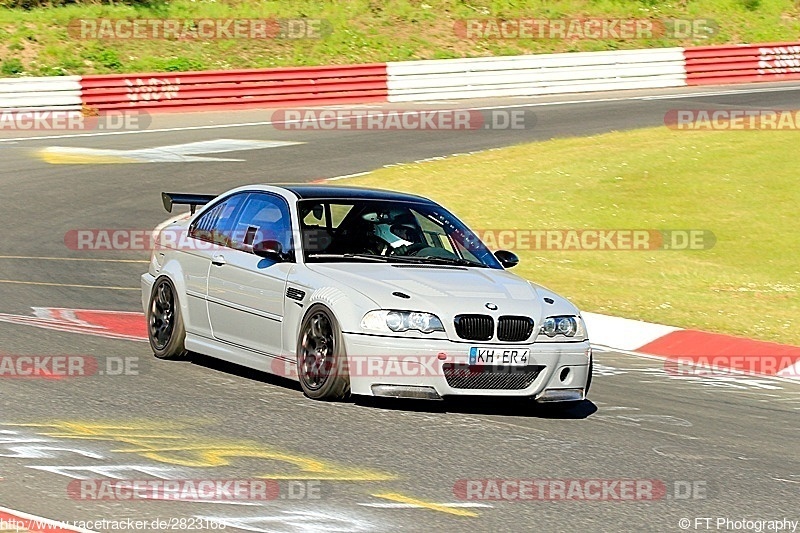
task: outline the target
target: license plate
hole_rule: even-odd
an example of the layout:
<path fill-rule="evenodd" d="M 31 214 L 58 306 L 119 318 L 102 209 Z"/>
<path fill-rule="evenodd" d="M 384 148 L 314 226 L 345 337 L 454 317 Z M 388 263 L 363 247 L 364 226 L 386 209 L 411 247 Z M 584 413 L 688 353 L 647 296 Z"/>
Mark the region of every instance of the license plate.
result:
<path fill-rule="evenodd" d="M 515 366 L 524 366 L 528 365 L 529 355 L 529 350 L 521 348 L 495 348 L 471 347 L 470 352 L 469 365 L 492 365 Z"/>

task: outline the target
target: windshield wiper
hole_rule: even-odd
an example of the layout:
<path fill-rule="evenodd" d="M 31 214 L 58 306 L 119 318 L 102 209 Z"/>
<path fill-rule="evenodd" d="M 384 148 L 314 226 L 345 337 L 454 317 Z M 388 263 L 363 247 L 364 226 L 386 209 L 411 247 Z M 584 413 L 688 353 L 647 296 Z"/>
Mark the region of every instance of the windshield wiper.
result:
<path fill-rule="evenodd" d="M 434 256 L 402 256 L 402 259 L 410 260 L 408 262 L 423 263 L 429 262 L 436 264 L 442 264 L 460 266 L 480 267 L 484 268 L 488 267 L 485 264 L 462 258 L 453 257 L 453 258 Z"/>
<path fill-rule="evenodd" d="M 375 254 L 347 253 L 343 254 L 325 253 L 315 253 L 313 254 L 308 254 L 308 258 L 313 259 L 362 259 L 377 262 L 388 262 L 391 258 Z"/>
<path fill-rule="evenodd" d="M 423 256 L 383 255 L 363 253 L 347 253 L 343 254 L 325 253 L 314 253 L 307 256 L 311 259 L 360 259 L 377 262 L 393 262 L 423 264 L 427 263 L 460 266 L 465 266 L 486 268 L 487 265 L 461 258 L 452 258 L 428 256 Z"/>

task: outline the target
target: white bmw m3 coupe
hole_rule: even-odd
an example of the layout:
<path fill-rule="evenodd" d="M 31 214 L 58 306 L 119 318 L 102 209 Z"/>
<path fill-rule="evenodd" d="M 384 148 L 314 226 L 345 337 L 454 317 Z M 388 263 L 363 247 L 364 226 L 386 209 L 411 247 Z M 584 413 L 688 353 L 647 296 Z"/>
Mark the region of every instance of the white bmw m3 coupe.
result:
<path fill-rule="evenodd" d="M 190 351 L 298 380 L 305 394 L 313 399 L 338 400 L 351 394 L 430 399 L 456 395 L 526 397 L 541 402 L 575 402 L 585 399 L 591 380 L 592 354 L 584 322 L 577 308 L 561 296 L 506 271 L 519 261 L 511 251 L 490 251 L 471 230 L 443 207 L 424 197 L 390 191 L 323 185 L 255 185 L 236 188 L 218 196 L 163 192 L 163 203 L 170 213 L 175 204 L 190 205 L 190 212 L 162 223 L 153 235 L 157 242 L 147 273 L 142 276 L 142 296 L 152 350 L 158 358 L 180 358 Z"/>

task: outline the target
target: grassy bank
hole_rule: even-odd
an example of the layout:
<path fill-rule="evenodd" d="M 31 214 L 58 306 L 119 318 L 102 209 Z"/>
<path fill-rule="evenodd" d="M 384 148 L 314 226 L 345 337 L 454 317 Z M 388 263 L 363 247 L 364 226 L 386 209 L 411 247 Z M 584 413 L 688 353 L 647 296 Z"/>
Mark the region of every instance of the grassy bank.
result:
<path fill-rule="evenodd" d="M 474 228 L 543 230 L 550 229 L 700 229 L 713 231 L 717 240 L 711 249 L 691 251 L 573 251 L 515 250 L 522 259 L 515 272 L 567 295 L 583 310 L 800 345 L 800 266 L 800 242 L 796 237 L 796 211 L 800 201 L 795 154 L 797 134 L 791 131 L 681 132 L 659 128 L 581 138 L 552 140 L 444 160 L 381 170 L 367 176 L 347 180 L 347 184 L 384 187 L 388 184 L 402 184 L 404 190 L 427 195 L 443 203 Z"/>
<path fill-rule="evenodd" d="M 156 0 L 136 3 L 99 1 L 81 3 L 41 2 L 37 0 L 0 0 L 0 76 L 85 74 L 94 73 L 168 71 L 332 64 L 499 55 L 565 51 L 581 51 L 738 42 L 795 41 L 800 33 L 800 8 L 790 0 L 701 0 L 668 2 L 659 0 L 566 0 L 552 1 L 476 0 L 294 0 L 290 1 L 182 0 Z M 329 32 L 322 38 L 291 39 L 183 40 L 83 40 L 67 31 L 71 20 L 97 18 L 116 19 L 303 18 L 324 20 Z M 712 19 L 719 27 L 713 34 L 679 39 L 655 36 L 648 39 L 480 39 L 460 37 L 454 28 L 458 20 L 495 18 L 595 18 L 673 19 Z"/>

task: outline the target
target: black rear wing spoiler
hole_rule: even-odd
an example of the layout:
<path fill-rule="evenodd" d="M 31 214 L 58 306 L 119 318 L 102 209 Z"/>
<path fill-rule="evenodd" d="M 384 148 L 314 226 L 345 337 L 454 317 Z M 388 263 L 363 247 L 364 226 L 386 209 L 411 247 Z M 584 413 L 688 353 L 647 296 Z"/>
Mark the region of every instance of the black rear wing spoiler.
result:
<path fill-rule="evenodd" d="M 162 202 L 167 212 L 172 212 L 173 205 L 177 204 L 182 205 L 189 205 L 190 207 L 191 214 L 194 214 L 198 205 L 205 205 L 217 197 L 217 195 L 196 194 L 188 193 L 172 193 L 162 192 Z"/>

